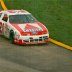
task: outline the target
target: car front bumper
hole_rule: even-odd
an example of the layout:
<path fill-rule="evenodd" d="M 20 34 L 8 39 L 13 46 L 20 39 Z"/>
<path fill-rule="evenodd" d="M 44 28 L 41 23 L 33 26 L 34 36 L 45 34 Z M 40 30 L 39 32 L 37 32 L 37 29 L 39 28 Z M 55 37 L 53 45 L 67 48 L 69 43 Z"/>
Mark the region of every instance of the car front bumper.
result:
<path fill-rule="evenodd" d="M 45 35 L 41 35 L 29 36 L 20 36 L 19 38 L 15 38 L 14 42 L 17 44 L 25 44 L 23 45 L 28 44 L 39 44 L 48 43 L 49 34 L 43 34 Z"/>

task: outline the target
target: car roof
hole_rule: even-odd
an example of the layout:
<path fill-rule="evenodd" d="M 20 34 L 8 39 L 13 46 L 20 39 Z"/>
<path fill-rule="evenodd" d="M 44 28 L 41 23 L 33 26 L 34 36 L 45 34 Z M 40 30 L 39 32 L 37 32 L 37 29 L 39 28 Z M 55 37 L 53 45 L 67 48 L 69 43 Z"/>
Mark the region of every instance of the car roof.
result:
<path fill-rule="evenodd" d="M 10 10 L 2 11 L 6 14 L 9 15 L 13 15 L 24 14 L 31 14 L 27 11 L 22 9 L 23 10 Z"/>

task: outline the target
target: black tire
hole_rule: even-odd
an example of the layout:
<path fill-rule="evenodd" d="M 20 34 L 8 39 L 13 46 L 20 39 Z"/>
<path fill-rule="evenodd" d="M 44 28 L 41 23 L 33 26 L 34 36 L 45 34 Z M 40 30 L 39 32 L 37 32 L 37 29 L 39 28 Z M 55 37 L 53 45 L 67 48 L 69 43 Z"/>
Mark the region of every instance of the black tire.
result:
<path fill-rule="evenodd" d="M 14 34 L 15 33 L 11 32 L 9 38 L 10 43 L 14 44 Z"/>

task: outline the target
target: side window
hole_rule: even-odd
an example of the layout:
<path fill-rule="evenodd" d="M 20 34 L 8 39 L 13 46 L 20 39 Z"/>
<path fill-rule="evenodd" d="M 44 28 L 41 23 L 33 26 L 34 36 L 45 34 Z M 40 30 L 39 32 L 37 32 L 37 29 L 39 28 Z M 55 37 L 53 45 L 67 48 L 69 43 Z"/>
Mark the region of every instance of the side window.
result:
<path fill-rule="evenodd" d="M 1 19 L 6 22 L 7 22 L 8 18 L 7 14 L 4 14 L 4 17 Z"/>

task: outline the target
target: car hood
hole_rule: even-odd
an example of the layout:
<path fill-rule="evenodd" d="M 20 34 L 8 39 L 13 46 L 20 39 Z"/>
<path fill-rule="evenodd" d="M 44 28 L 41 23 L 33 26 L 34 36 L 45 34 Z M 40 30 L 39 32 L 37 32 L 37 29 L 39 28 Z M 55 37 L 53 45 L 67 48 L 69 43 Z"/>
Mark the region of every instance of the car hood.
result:
<path fill-rule="evenodd" d="M 11 24 L 14 28 L 15 26 L 15 30 L 16 28 L 20 33 L 23 32 L 30 32 L 39 31 L 43 31 L 47 30 L 45 26 L 41 23 L 40 22 L 36 22 L 34 23 L 27 23 L 21 24 L 23 23 L 19 24 Z"/>

